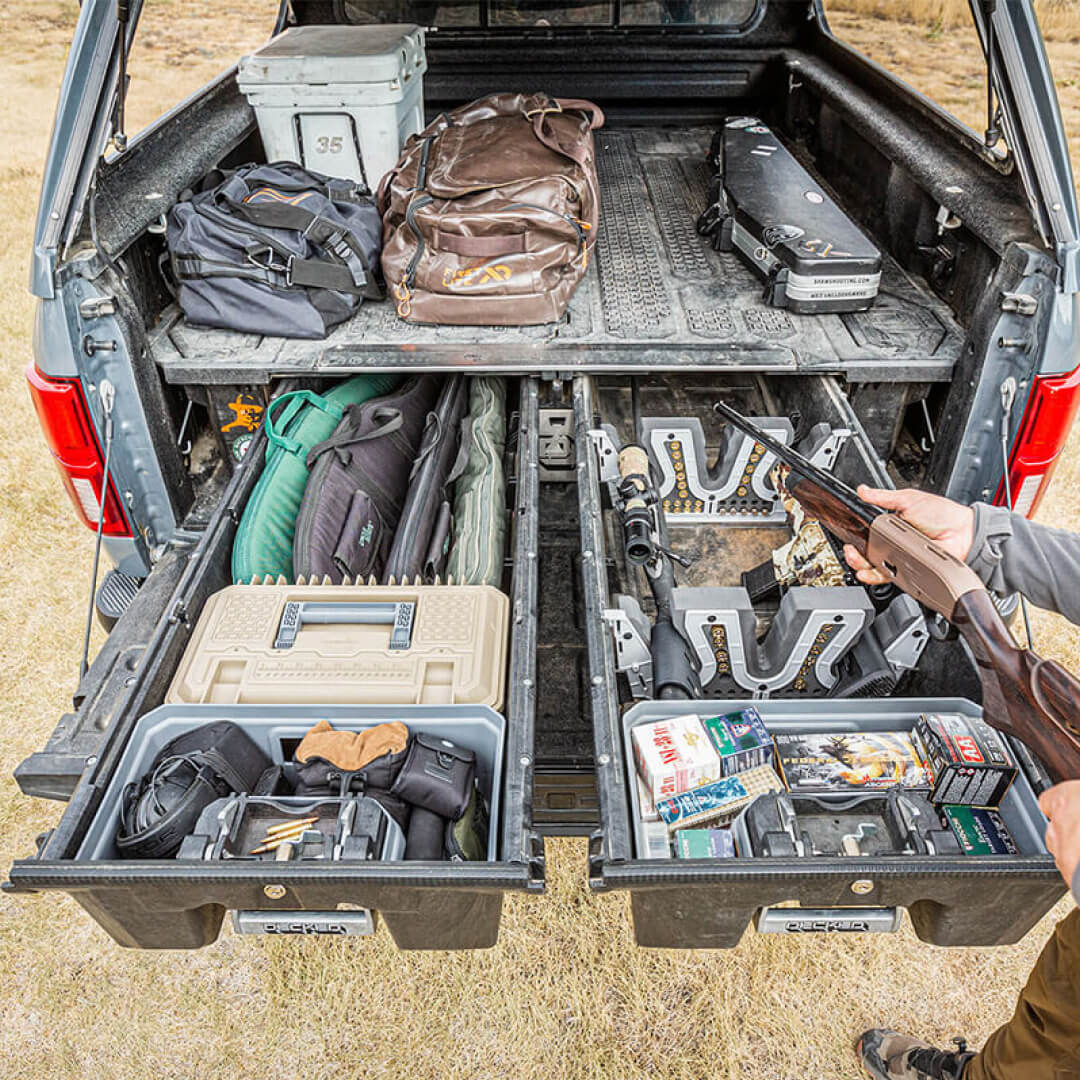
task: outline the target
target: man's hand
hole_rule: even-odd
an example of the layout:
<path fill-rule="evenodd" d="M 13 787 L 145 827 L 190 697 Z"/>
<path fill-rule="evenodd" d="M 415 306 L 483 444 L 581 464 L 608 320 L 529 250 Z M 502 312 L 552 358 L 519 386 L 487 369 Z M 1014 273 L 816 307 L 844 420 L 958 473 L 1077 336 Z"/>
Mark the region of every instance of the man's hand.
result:
<path fill-rule="evenodd" d="M 1066 883 L 1071 888 L 1077 866 L 1080 861 L 1080 780 L 1071 780 L 1058 784 L 1042 793 L 1039 799 L 1039 807 L 1050 822 L 1045 835 L 1045 843 Z"/>
<path fill-rule="evenodd" d="M 952 554 L 963 561 L 968 557 L 974 536 L 974 510 L 938 495 L 913 489 L 889 490 L 860 485 L 857 494 L 867 502 L 887 510 L 898 512 L 903 519 L 942 545 Z M 886 584 L 890 579 L 872 566 L 851 544 L 844 546 L 844 555 L 850 567 L 857 572 L 858 579 L 866 585 Z"/>

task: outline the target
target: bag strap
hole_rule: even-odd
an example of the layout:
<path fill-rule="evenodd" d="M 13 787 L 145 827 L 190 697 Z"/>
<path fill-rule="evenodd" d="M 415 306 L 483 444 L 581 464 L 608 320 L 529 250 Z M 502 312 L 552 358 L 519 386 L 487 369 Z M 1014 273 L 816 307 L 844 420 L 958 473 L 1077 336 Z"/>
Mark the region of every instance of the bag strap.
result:
<path fill-rule="evenodd" d="M 217 277 L 231 277 L 261 282 L 273 288 L 284 289 L 308 287 L 339 292 L 374 300 L 382 300 L 383 293 L 373 275 L 365 271 L 362 283 L 356 283 L 356 274 L 344 266 L 315 259 L 300 259 L 291 255 L 285 263 L 274 263 L 268 249 L 247 251 L 249 265 L 241 265 L 204 259 L 196 255 L 181 253 L 174 254 L 171 261 L 177 280 L 199 280 Z M 260 263 L 257 256 L 267 251 L 268 263 Z M 357 255 L 359 263 L 366 268 L 366 261 L 362 255 Z"/>
<path fill-rule="evenodd" d="M 371 293 L 369 286 L 374 284 L 373 275 L 358 241 L 346 226 L 298 205 L 288 202 L 255 203 L 236 199 L 222 192 L 219 198 L 233 213 L 252 224 L 265 228 L 278 228 L 302 233 L 304 237 L 321 248 L 349 270 L 348 289 L 337 283 L 347 281 L 340 273 L 326 274 L 325 265 L 318 260 L 289 259 L 291 283 L 353 292 L 364 286 L 364 297 L 381 299 L 381 292 Z"/>
<path fill-rule="evenodd" d="M 372 420 L 382 421 L 379 425 L 360 435 L 350 431 L 336 432 L 327 439 L 313 447 L 307 455 L 306 463 L 309 471 L 321 455 L 331 450 L 337 450 L 359 443 L 386 436 L 403 427 L 403 416 L 400 409 L 384 406 L 372 410 Z M 344 411 L 351 412 L 352 405 Z"/>
<path fill-rule="evenodd" d="M 303 448 L 301 441 L 280 434 L 276 427 L 278 423 L 284 430 L 306 404 L 312 406 L 340 421 L 345 410 L 335 402 L 306 389 L 283 393 L 270 402 L 266 410 L 264 424 L 268 441 L 273 445 L 291 454 L 299 454 Z M 274 413 L 284 403 L 286 407 L 279 420 L 275 422 Z"/>

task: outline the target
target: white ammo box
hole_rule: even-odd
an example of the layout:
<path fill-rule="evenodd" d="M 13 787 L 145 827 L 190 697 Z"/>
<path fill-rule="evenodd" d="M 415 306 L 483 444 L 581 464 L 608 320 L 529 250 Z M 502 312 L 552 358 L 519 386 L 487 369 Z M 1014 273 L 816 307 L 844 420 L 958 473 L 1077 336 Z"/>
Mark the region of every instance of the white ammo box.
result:
<path fill-rule="evenodd" d="M 330 176 L 364 180 L 373 192 L 384 174 L 394 166 L 406 137 L 423 129 L 423 76 L 426 69 L 424 30 L 412 23 L 362 26 L 310 26 L 288 29 L 239 62 L 238 84 L 254 109 L 269 163 L 288 159 Z"/>

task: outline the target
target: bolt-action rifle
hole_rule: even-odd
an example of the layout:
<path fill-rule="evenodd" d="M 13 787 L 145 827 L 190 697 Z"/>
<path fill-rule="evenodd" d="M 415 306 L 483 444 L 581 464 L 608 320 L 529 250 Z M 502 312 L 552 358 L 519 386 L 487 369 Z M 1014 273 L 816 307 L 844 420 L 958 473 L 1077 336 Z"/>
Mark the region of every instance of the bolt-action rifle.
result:
<path fill-rule="evenodd" d="M 972 569 L 899 516 L 865 502 L 853 489 L 773 438 L 726 404 L 716 403 L 715 410 L 737 428 L 754 438 L 792 470 L 784 483 L 803 509 L 842 541 L 853 546 L 895 585 L 951 622 L 973 654 L 982 689 L 984 718 L 994 727 L 1021 740 L 1042 760 L 1055 782 L 1080 777 L 1080 681 L 1054 661 L 1042 659 L 1032 651 L 1018 647 L 987 590 Z"/>
<path fill-rule="evenodd" d="M 666 538 L 659 496 L 652 480 L 648 453 L 641 445 L 631 444 L 621 450 L 618 457 L 620 480 L 617 486 L 627 562 L 643 567 L 656 605 L 656 615 L 651 633 L 650 652 L 652 661 L 654 696 L 661 700 L 701 698 L 701 689 L 689 644 L 674 626 L 672 615 L 672 594 L 675 587 L 673 560 L 684 561 L 664 546 Z"/>

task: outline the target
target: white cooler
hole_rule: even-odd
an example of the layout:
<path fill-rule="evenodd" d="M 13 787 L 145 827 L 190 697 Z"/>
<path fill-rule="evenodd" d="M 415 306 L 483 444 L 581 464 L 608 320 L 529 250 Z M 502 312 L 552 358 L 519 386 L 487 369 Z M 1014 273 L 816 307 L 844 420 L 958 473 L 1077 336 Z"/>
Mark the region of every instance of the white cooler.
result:
<path fill-rule="evenodd" d="M 256 114 L 268 161 L 290 160 L 327 175 L 362 180 L 374 191 L 383 175 L 394 166 L 406 137 L 424 128 L 423 75 L 427 68 L 423 29 L 410 23 L 366 26 L 306 26 L 286 30 L 239 63 L 238 83 Z"/>

